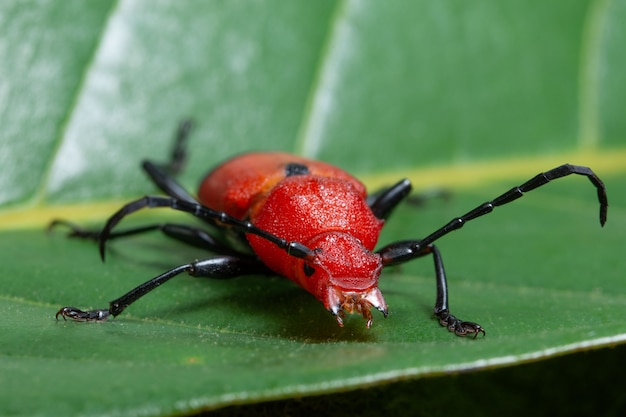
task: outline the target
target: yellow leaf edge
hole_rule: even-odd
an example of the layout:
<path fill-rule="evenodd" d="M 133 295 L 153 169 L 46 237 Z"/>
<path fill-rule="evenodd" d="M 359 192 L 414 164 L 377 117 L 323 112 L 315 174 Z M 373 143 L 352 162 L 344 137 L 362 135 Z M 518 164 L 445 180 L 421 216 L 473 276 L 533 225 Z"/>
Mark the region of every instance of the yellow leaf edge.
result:
<path fill-rule="evenodd" d="M 536 174 L 566 163 L 590 166 L 600 178 L 626 172 L 626 149 L 605 149 L 601 150 L 587 149 L 550 155 L 461 163 L 449 165 L 395 171 L 391 170 L 358 177 L 371 189 L 377 189 L 394 183 L 403 178 L 409 178 L 416 190 L 432 187 L 443 187 L 451 189 L 463 189 L 475 187 L 495 181 L 529 179 Z M 107 218 L 121 207 L 128 199 L 61 205 L 48 205 L 44 204 L 30 207 L 26 206 L 14 207 L 0 212 L 0 230 L 8 230 L 42 228 L 49 224 L 52 219 L 63 218 L 78 222 L 96 222 Z"/>

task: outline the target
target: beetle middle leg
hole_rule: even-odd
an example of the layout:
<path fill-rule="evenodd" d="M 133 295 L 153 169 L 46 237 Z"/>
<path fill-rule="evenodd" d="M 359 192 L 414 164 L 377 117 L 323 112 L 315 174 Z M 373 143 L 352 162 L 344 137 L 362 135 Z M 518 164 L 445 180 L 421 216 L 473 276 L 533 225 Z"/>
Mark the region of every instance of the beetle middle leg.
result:
<path fill-rule="evenodd" d="M 219 254 L 244 255 L 244 254 L 234 249 L 227 244 L 216 238 L 211 234 L 202 228 L 184 224 L 170 223 L 163 223 L 161 224 L 153 224 L 112 232 L 107 235 L 106 239 L 109 240 L 121 238 L 147 233 L 153 231 L 158 231 L 171 238 L 197 248 L 202 249 Z M 59 226 L 65 226 L 71 230 L 66 234 L 72 238 L 77 238 L 91 240 L 99 242 L 102 234 L 101 230 L 85 229 L 78 225 L 68 221 L 56 219 L 49 225 L 49 229 Z"/>

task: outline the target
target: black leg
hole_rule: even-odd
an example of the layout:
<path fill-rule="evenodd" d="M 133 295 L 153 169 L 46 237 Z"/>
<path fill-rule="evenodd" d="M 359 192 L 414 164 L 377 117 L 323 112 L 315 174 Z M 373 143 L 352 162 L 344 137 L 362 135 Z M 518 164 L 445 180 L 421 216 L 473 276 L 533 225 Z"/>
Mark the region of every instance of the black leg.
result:
<path fill-rule="evenodd" d="M 56 317 L 69 318 L 78 321 L 105 321 L 111 316 L 115 317 L 140 298 L 181 273 L 188 272 L 190 276 L 217 279 L 228 279 L 244 275 L 271 274 L 270 270 L 257 260 L 227 256 L 222 256 L 178 266 L 142 284 L 109 303 L 109 308 L 84 311 L 74 307 L 65 307 L 56 312 Z"/>
<path fill-rule="evenodd" d="M 405 202 L 408 204 L 417 207 L 421 207 L 425 205 L 432 200 L 438 199 L 447 200 L 451 198 L 451 193 L 449 190 L 438 188 L 414 194 L 409 195 Z"/>
<path fill-rule="evenodd" d="M 387 219 L 395 207 L 404 199 L 408 196 L 411 191 L 412 186 L 408 179 L 403 179 L 394 185 L 376 194 L 368 196 L 368 204 L 373 213 L 378 219 Z"/>
<path fill-rule="evenodd" d="M 66 232 L 68 237 L 84 239 L 98 241 L 100 234 L 100 230 L 94 230 L 86 229 L 80 226 L 75 223 L 62 219 L 53 219 L 49 224 L 47 230 L 49 232 L 56 227 L 61 226 L 68 228 L 70 232 Z M 121 236 L 125 235 L 124 232 L 116 232 L 112 238 L 116 238 L 121 235 Z M 137 234 L 143 232 L 133 232 L 129 234 Z"/>
<path fill-rule="evenodd" d="M 245 234 L 254 234 L 274 244 L 285 251 L 290 255 L 296 257 L 309 260 L 313 260 L 316 252 L 299 242 L 288 241 L 272 234 L 255 226 L 249 221 L 240 220 L 225 213 L 213 210 L 198 203 L 169 197 L 153 196 L 147 196 L 127 204 L 109 218 L 100 235 L 100 253 L 103 260 L 105 256 L 104 248 L 112 229 L 126 216 L 141 209 L 145 208 L 168 207 L 175 210 L 189 213 L 201 219 L 206 219 L 211 220 L 225 227 L 231 227 L 235 230 Z"/>
<path fill-rule="evenodd" d="M 176 135 L 176 138 L 172 150 L 169 163 L 163 168 L 172 175 L 175 175 L 181 172 L 186 162 L 187 156 L 187 151 L 186 153 L 187 146 L 186 144 L 193 126 L 193 121 L 189 119 L 182 121 L 179 125 Z"/>
<path fill-rule="evenodd" d="M 484 203 L 460 217 L 455 218 L 423 239 L 404 242 L 403 244 L 393 243 L 377 251 L 383 256 L 383 262 L 385 266 L 405 262 L 420 256 L 424 248 L 452 231 L 460 229 L 468 222 L 491 212 L 495 207 L 507 204 L 521 197 L 527 192 L 546 184 L 550 181 L 572 174 L 587 176 L 597 190 L 597 194 L 600 205 L 600 212 L 599 216 L 601 225 L 605 224 L 607 216 L 608 203 L 605 186 L 590 168 L 586 167 L 566 164 L 536 176 L 523 184 L 513 188 L 492 200 Z"/>
<path fill-rule="evenodd" d="M 441 325 L 448 328 L 448 330 L 452 331 L 459 336 L 474 335 L 475 338 L 479 333 L 485 334 L 484 329 L 477 323 L 465 321 L 459 319 L 450 313 L 449 309 L 448 296 L 447 280 L 442 258 L 438 249 L 433 245 L 428 245 L 429 251 L 433 256 L 436 276 L 437 290 L 436 300 L 434 309 L 434 313 L 438 318 Z"/>
<path fill-rule="evenodd" d="M 484 203 L 460 217 L 455 218 L 423 239 L 397 242 L 392 243 L 377 251 L 382 257 L 383 266 L 388 266 L 409 261 L 429 253 L 434 256 L 437 279 L 437 301 L 435 307 L 435 315 L 439 318 L 440 323 L 459 335 L 484 333 L 483 328 L 475 323 L 461 321 L 449 313 L 447 283 L 440 252 L 432 245 L 435 241 L 449 233 L 460 228 L 469 221 L 489 213 L 496 207 L 507 204 L 523 196 L 527 192 L 546 184 L 550 181 L 572 174 L 585 175 L 597 189 L 597 194 L 600 205 L 600 212 L 599 216 L 601 225 L 606 223 L 608 204 L 605 186 L 592 170 L 586 167 L 567 164 L 539 174 L 523 184 L 508 191 L 490 201 Z"/>
<path fill-rule="evenodd" d="M 166 223 L 164 224 L 154 224 L 113 232 L 108 235 L 107 240 L 109 240 L 141 234 L 153 231 L 160 231 L 167 236 L 192 246 L 210 251 L 216 253 L 230 255 L 245 255 L 217 239 L 203 229 L 183 224 Z M 101 234 L 101 230 L 93 230 L 85 229 L 80 226 L 68 221 L 62 220 L 55 220 L 49 225 L 49 229 L 61 225 L 70 229 L 68 236 L 74 238 L 78 238 L 99 241 Z"/>
<path fill-rule="evenodd" d="M 439 320 L 440 324 L 459 336 L 474 335 L 475 338 L 479 333 L 485 334 L 485 330 L 477 323 L 462 320 L 451 314 L 449 308 L 447 279 L 441 254 L 436 246 L 432 245 L 423 246 L 419 253 L 414 254 L 414 258 L 420 257 L 432 254 L 434 262 L 436 281 L 436 300 L 434 310 L 434 314 Z M 415 246 L 420 241 L 400 241 L 386 247 L 392 252 L 395 245 L 400 248 L 408 246 Z M 386 255 L 382 252 L 383 260 Z"/>
<path fill-rule="evenodd" d="M 219 254 L 249 257 L 248 256 L 232 248 L 225 243 L 217 239 L 206 231 L 204 229 L 182 224 L 163 224 L 160 229 L 167 236 L 195 247 Z"/>
<path fill-rule="evenodd" d="M 147 160 L 142 163 L 142 167 L 152 180 L 154 184 L 166 194 L 175 198 L 192 202 L 197 201 L 172 177 L 181 171 L 186 161 L 186 142 L 192 127 L 192 122 L 188 120 L 181 123 L 177 132 L 175 143 L 170 160 L 167 164 L 160 164 Z"/>
<path fill-rule="evenodd" d="M 151 178 L 155 185 L 166 194 L 172 197 L 190 202 L 196 202 L 196 199 L 186 191 L 184 187 L 180 184 L 162 167 L 150 161 L 144 161 L 142 166 L 145 171 Z"/>

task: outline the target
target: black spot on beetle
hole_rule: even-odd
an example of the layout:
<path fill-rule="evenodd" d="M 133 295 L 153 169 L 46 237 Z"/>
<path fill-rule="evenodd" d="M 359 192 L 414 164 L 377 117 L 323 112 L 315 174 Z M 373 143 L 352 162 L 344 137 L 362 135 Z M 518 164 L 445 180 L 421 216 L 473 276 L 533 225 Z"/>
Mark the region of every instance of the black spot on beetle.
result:
<path fill-rule="evenodd" d="M 315 273 L 315 269 L 309 265 L 305 263 L 303 267 L 304 272 L 307 277 L 309 277 L 311 276 Z"/>
<path fill-rule="evenodd" d="M 307 166 L 299 163 L 290 163 L 285 166 L 285 173 L 287 177 L 300 175 L 304 175 L 309 174 L 309 170 Z"/>

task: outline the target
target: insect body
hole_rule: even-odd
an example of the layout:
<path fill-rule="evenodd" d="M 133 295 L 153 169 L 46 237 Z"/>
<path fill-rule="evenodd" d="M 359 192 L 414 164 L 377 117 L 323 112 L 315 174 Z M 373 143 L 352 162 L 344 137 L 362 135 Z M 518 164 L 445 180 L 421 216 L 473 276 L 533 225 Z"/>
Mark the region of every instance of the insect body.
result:
<path fill-rule="evenodd" d="M 173 158 L 169 165 L 162 166 L 149 161 L 144 162 L 144 168 L 153 180 L 168 196 L 148 196 L 125 205 L 109 219 L 101 232 L 89 232 L 73 226 L 72 236 L 99 239 L 102 257 L 106 240 L 157 229 L 182 241 L 206 248 L 217 254 L 213 257 L 176 267 L 150 280 L 110 303 L 109 309 L 83 311 L 74 307 L 63 307 L 56 315 L 80 321 L 102 321 L 119 314 L 130 304 L 173 277 L 185 272 L 197 277 L 216 278 L 231 278 L 243 275 L 275 273 L 285 276 L 301 286 L 323 303 L 342 326 L 345 313 L 360 313 L 365 319 L 368 328 L 372 322 L 372 307 L 387 317 L 388 307 L 377 285 L 382 268 L 431 254 L 434 260 L 437 291 L 434 313 L 441 324 L 458 335 L 475 335 L 486 332 L 478 323 L 460 320 L 449 312 L 447 280 L 441 255 L 433 242 L 464 224 L 520 197 L 525 193 L 555 179 L 572 174 L 586 175 L 596 188 L 600 205 L 600 222 L 604 226 L 608 206 L 605 187 L 602 182 L 589 168 L 566 164 L 543 173 L 460 216 L 423 238 L 392 243 L 375 250 L 381 228 L 392 211 L 411 191 L 411 183 L 405 179 L 375 195 L 368 196 L 362 183 L 341 169 L 325 163 L 278 152 L 244 154 L 227 161 L 210 172 L 201 184 L 197 200 L 185 191 L 171 176 L 184 158 L 184 144 L 190 124 L 181 125 Z M 112 229 L 126 216 L 138 210 L 152 207 L 167 207 L 192 214 L 213 226 L 231 232 L 252 249 L 252 255 L 225 243 L 201 228 L 173 224 L 155 225 L 116 232 Z"/>
<path fill-rule="evenodd" d="M 218 167 L 207 176 L 200 187 L 199 200 L 205 206 L 214 208 L 236 218 L 246 218 L 257 227 L 287 240 L 301 243 L 315 252 L 311 259 L 295 257 L 258 235 L 248 234 L 247 239 L 255 254 L 271 270 L 292 280 L 317 297 L 342 323 L 342 309 L 348 312 L 359 311 L 371 325 L 370 306 L 387 314 L 387 307 L 377 284 L 382 264 L 381 255 L 372 253 L 384 221 L 374 215 L 367 203 L 365 187 L 355 178 L 334 166 L 297 157 L 288 153 L 248 153 L 235 158 Z"/>

